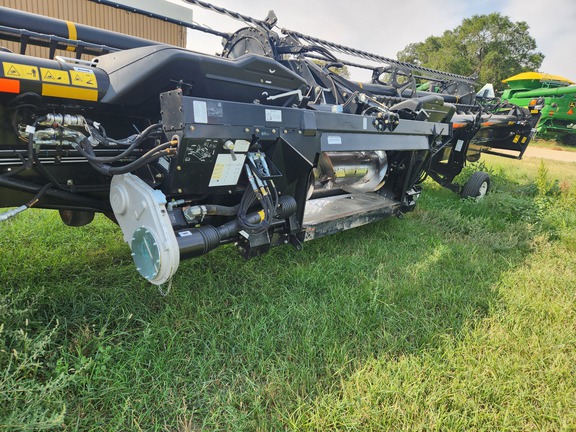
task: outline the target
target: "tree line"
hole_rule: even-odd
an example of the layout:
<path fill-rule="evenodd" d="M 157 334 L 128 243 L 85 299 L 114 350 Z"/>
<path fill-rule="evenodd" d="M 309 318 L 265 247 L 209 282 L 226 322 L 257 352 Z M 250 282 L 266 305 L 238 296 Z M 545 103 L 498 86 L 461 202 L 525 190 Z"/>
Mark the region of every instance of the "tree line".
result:
<path fill-rule="evenodd" d="M 502 88 L 502 80 L 524 71 L 537 71 L 545 56 L 537 50 L 536 41 L 529 33 L 529 27 L 525 21 L 512 22 L 509 17 L 496 13 L 487 15 L 477 15 L 464 19 L 461 25 L 452 30 L 447 30 L 440 36 L 431 36 L 422 42 L 411 43 L 398 53 L 398 59 L 404 61 L 421 66 L 467 76 L 475 76 L 480 83 L 491 83 L 498 88 Z"/>

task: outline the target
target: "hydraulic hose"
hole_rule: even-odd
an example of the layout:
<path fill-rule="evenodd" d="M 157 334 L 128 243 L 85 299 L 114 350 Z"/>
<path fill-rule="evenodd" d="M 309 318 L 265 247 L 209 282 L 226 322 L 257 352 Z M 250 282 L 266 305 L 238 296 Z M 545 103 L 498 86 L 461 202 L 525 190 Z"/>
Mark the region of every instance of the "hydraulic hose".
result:
<path fill-rule="evenodd" d="M 104 201 L 85 197 L 65 191 L 48 188 L 44 193 L 44 195 L 69 203 L 74 203 L 85 208 L 105 212 L 109 212 L 111 209 L 108 201 Z M 32 194 L 37 194 L 42 188 L 32 183 L 0 176 L 0 186 Z"/>
<path fill-rule="evenodd" d="M 119 167 L 115 167 L 102 163 L 101 158 L 95 157 L 91 146 L 85 139 L 81 144 L 76 146 L 76 148 L 82 156 L 86 158 L 92 167 L 102 174 L 109 175 L 116 175 L 129 173 L 164 156 L 172 156 L 177 151 L 173 146 L 177 144 L 177 140 L 169 141 L 153 148 L 143 155 L 131 163 Z M 82 144 L 86 144 L 86 149 L 82 148 Z"/>
<path fill-rule="evenodd" d="M 130 154 L 136 147 L 140 145 L 147 136 L 149 134 L 155 129 L 159 128 L 161 126 L 161 122 L 148 127 L 140 133 L 133 143 L 121 153 L 115 156 L 110 157 L 106 157 L 88 156 L 84 155 L 88 160 L 92 159 L 97 162 L 108 163 L 115 162 L 124 158 Z M 107 137 L 103 137 L 103 140 L 110 141 Z M 112 140 L 111 142 L 117 142 Z"/>
<path fill-rule="evenodd" d="M 27 203 L 19 207 L 9 211 L 0 214 L 0 222 L 2 222 L 13 217 L 22 212 L 35 205 L 39 200 L 48 190 L 52 185 L 50 182 L 40 189 L 38 193 Z"/>

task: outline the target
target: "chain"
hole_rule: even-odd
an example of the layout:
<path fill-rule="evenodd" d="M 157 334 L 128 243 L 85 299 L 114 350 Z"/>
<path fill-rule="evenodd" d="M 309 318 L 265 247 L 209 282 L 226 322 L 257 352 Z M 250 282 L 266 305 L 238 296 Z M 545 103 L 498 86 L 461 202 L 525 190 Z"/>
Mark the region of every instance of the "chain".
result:
<path fill-rule="evenodd" d="M 368 60 L 379 62 L 383 62 L 387 64 L 397 66 L 408 70 L 422 72 L 435 77 L 447 77 L 457 81 L 461 81 L 469 83 L 475 82 L 475 80 L 471 78 L 451 73 L 439 71 L 405 62 L 388 58 L 367 52 L 348 47 L 310 36 L 294 31 L 286 29 L 281 29 L 283 34 L 298 38 L 310 43 L 316 44 L 328 49 L 332 49 L 340 53 L 351 55 Z"/>
<path fill-rule="evenodd" d="M 166 297 L 170 292 L 172 288 L 173 284 L 173 277 L 171 276 L 168 282 L 168 286 L 165 292 L 164 290 L 163 290 L 161 285 L 158 285 L 158 289 L 161 296 Z"/>
<path fill-rule="evenodd" d="M 200 0 L 184 0 L 185 2 L 196 5 L 209 10 L 225 15 L 237 20 L 243 21 L 247 23 L 259 26 L 266 28 L 271 28 L 268 22 L 256 19 L 249 16 L 245 15 L 220 7 L 211 4 Z"/>

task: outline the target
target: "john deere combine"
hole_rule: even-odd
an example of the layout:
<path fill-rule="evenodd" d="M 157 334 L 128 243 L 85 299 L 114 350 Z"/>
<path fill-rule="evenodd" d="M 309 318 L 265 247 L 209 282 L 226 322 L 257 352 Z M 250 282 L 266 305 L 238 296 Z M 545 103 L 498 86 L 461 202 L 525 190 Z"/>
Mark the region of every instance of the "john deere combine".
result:
<path fill-rule="evenodd" d="M 544 98 L 544 103 L 541 113 L 541 118 L 537 125 L 537 136 L 541 138 L 557 139 L 568 145 L 576 145 L 576 86 L 574 82 L 561 76 L 535 72 L 525 72 L 502 81 L 508 84 L 510 88 L 504 91 L 501 99 L 522 107 L 527 107 L 534 98 Z"/>

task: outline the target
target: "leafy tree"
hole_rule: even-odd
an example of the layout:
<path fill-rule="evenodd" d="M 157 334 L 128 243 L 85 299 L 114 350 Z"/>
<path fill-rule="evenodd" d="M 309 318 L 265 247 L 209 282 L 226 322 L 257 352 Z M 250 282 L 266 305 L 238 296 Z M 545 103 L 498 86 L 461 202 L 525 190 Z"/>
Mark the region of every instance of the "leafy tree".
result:
<path fill-rule="evenodd" d="M 477 75 L 480 82 L 488 82 L 498 86 L 502 80 L 523 71 L 538 70 L 544 58 L 543 54 L 536 51 L 536 42 L 528 33 L 529 27 L 524 21 L 512 22 L 509 17 L 496 13 L 487 15 L 475 15 L 470 18 L 464 19 L 461 25 L 452 30 L 445 31 L 442 36 L 430 36 L 423 42 L 408 44 L 403 51 L 398 52 L 398 59 L 422 66 L 468 76 Z"/>
<path fill-rule="evenodd" d="M 350 72 L 347 66 L 343 65 L 342 67 L 331 67 L 330 70 L 343 77 L 349 79 L 350 77 Z M 312 60 L 313 62 L 318 65 L 322 67 L 326 66 L 329 63 L 323 60 L 313 59 Z"/>

